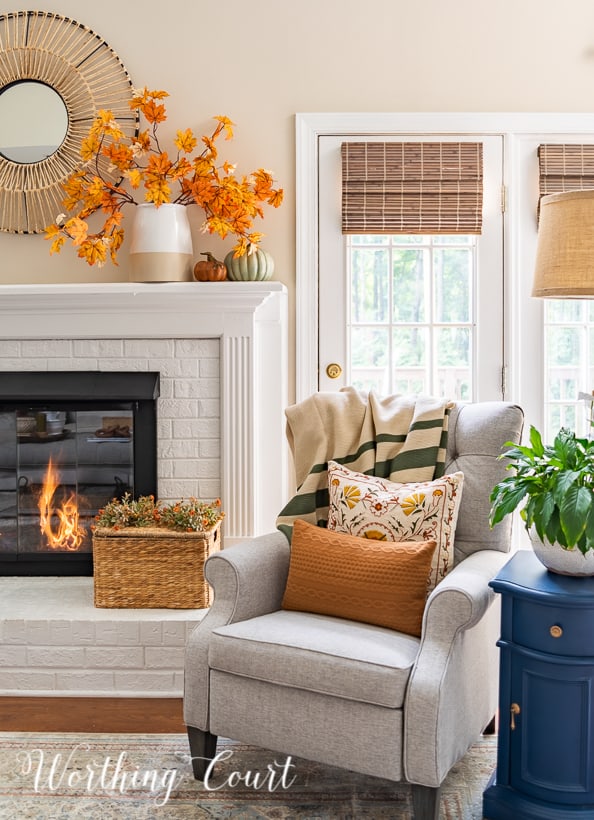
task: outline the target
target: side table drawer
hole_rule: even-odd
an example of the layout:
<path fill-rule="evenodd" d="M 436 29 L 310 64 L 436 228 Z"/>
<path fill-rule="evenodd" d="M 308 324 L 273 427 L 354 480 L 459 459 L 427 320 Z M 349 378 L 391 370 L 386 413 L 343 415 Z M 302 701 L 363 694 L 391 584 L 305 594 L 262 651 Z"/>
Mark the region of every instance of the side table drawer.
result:
<path fill-rule="evenodd" d="M 557 607 L 538 603 L 524 599 L 516 599 L 513 604 L 513 630 L 512 640 L 520 645 L 554 655 L 575 656 L 594 656 L 594 608 L 586 607 L 573 608 L 567 607 Z"/>

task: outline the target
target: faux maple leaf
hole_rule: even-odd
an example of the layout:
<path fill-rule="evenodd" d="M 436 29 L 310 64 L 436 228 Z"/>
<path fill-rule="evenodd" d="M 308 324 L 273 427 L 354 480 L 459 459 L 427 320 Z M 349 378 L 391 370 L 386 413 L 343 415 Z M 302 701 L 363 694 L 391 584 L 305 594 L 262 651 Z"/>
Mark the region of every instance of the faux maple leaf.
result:
<path fill-rule="evenodd" d="M 233 128 L 234 123 L 227 117 L 225 116 L 215 116 L 214 119 L 217 120 L 225 131 L 225 140 L 230 140 L 234 137 Z"/>
<path fill-rule="evenodd" d="M 143 175 L 142 171 L 138 168 L 134 168 L 129 170 L 125 173 L 126 178 L 129 180 L 130 184 L 134 189 L 139 188 L 141 184 L 143 179 Z"/>
<path fill-rule="evenodd" d="M 140 107 L 141 110 L 148 123 L 156 124 L 165 121 L 167 118 L 164 105 L 155 103 L 151 98 L 147 103 Z"/>
<path fill-rule="evenodd" d="M 80 245 L 78 252 L 78 256 L 86 260 L 89 265 L 93 265 L 97 264 L 101 268 L 107 259 L 107 245 L 100 239 L 95 238 L 87 240 Z"/>
<path fill-rule="evenodd" d="M 197 139 L 195 138 L 191 129 L 187 129 L 183 132 L 181 131 L 177 131 L 177 135 L 174 143 L 178 150 L 188 154 L 192 153 L 197 144 Z"/>
<path fill-rule="evenodd" d="M 67 221 L 64 227 L 66 231 L 72 240 L 72 244 L 76 247 L 81 245 L 87 237 L 88 231 L 88 224 L 82 219 L 76 216 Z"/>
<path fill-rule="evenodd" d="M 170 188 L 166 181 L 160 178 L 155 178 L 154 181 L 145 183 L 145 186 L 147 190 L 146 197 L 146 201 L 152 202 L 157 206 L 170 202 L 171 189 Z"/>

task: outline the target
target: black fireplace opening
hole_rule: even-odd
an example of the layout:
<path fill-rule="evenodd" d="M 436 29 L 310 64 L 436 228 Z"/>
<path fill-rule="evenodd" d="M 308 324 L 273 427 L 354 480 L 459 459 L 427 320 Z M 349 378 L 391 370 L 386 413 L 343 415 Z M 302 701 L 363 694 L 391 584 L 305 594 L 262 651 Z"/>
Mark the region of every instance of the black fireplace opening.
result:
<path fill-rule="evenodd" d="M 128 493 L 132 496 L 157 495 L 157 399 L 159 395 L 159 372 L 51 371 L 37 372 L 0 372 L 0 575 L 93 575 L 92 526 L 98 511 L 111 499 Z"/>

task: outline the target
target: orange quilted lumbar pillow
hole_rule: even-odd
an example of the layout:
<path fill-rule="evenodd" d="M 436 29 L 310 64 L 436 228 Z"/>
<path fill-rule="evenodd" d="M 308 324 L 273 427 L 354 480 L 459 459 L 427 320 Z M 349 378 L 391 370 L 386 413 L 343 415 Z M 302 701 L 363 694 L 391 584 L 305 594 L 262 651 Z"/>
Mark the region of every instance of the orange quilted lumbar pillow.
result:
<path fill-rule="evenodd" d="M 331 531 L 297 519 L 293 531 L 289 572 L 282 604 L 283 609 L 303 611 L 339 617 L 385 627 L 419 637 L 427 594 L 428 579 L 436 544 L 435 540 L 402 542 L 378 541 Z"/>

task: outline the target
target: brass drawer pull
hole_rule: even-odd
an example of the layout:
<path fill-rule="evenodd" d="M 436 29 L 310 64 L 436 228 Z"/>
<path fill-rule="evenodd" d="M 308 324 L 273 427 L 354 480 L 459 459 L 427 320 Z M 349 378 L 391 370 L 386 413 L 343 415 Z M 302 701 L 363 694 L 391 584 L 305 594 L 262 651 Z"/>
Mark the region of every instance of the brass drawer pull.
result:
<path fill-rule="evenodd" d="M 516 728 L 515 721 L 515 716 L 519 714 L 521 710 L 519 704 L 515 703 L 512 703 L 510 709 L 511 716 L 510 727 L 513 732 Z"/>
<path fill-rule="evenodd" d="M 550 627 L 550 635 L 554 638 L 558 638 L 562 636 L 563 632 L 562 628 L 558 625 L 554 625 Z"/>

